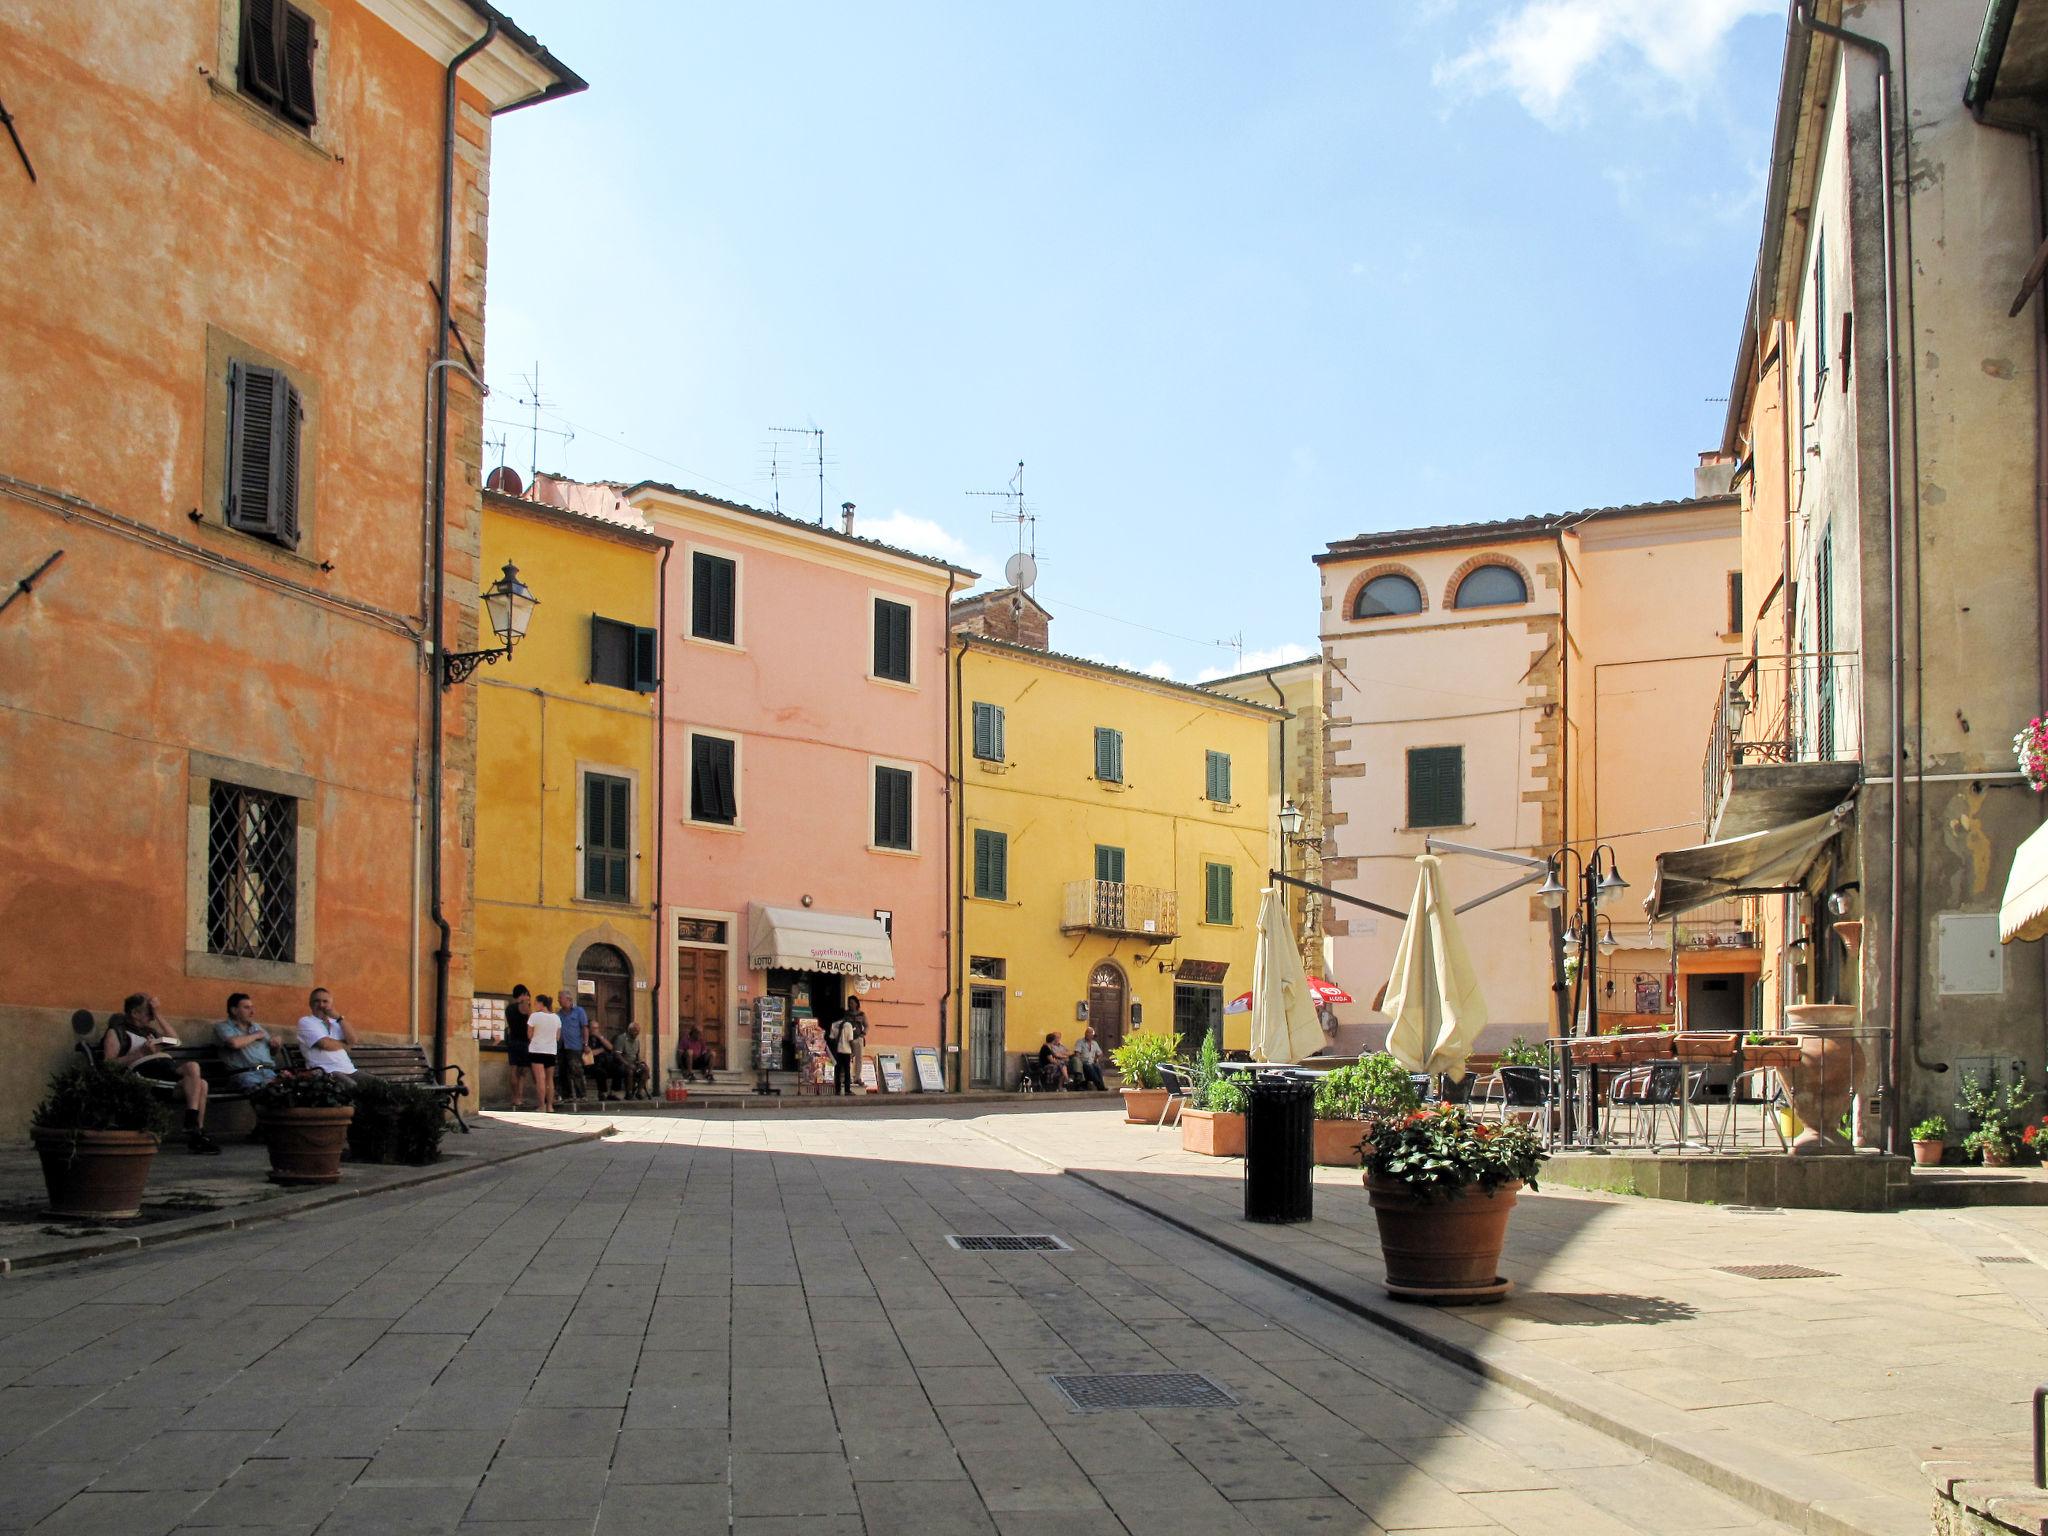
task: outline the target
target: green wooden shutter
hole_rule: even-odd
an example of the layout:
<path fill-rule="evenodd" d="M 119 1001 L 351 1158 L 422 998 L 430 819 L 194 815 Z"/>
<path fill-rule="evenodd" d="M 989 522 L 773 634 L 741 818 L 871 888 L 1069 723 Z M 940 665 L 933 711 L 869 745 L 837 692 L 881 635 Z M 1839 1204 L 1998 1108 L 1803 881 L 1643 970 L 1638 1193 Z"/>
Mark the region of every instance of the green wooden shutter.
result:
<path fill-rule="evenodd" d="M 1410 750 L 1408 754 L 1408 825 L 1412 827 L 1442 827 L 1463 825 L 1464 821 L 1462 770 L 1462 747 L 1433 747 Z"/>
<path fill-rule="evenodd" d="M 656 629 L 637 626 L 634 631 L 633 686 L 637 692 L 652 693 L 659 687 L 660 675 L 659 634 Z"/>
<path fill-rule="evenodd" d="M 692 552 L 692 573 L 691 634 L 695 637 L 728 644 L 736 643 L 736 564 L 731 559 L 699 552 Z"/>
<path fill-rule="evenodd" d="M 1095 845 L 1095 879 L 1100 882 L 1124 884 L 1126 865 L 1125 850 L 1120 847 L 1105 845 Z"/>
<path fill-rule="evenodd" d="M 1005 759 L 1004 712 L 1001 707 L 977 701 L 973 706 L 973 752 L 977 759 L 1000 762 Z"/>
<path fill-rule="evenodd" d="M 1207 862 L 1204 866 L 1205 884 L 1205 921 L 1212 924 L 1227 925 L 1234 922 L 1233 879 L 1235 874 L 1231 865 Z"/>
<path fill-rule="evenodd" d="M 912 775 L 908 770 L 879 766 L 875 772 L 874 837 L 877 847 L 905 850 L 912 849 L 911 803 Z"/>
<path fill-rule="evenodd" d="M 1094 734 L 1095 746 L 1095 777 L 1104 782 L 1119 783 L 1124 782 L 1123 757 L 1123 739 L 1121 731 L 1111 728 L 1097 727 Z"/>
<path fill-rule="evenodd" d="M 735 743 L 723 738 L 700 735 L 692 737 L 691 762 L 691 819 L 732 825 L 736 820 L 736 793 L 734 763 Z"/>
<path fill-rule="evenodd" d="M 584 895 L 586 899 L 623 901 L 630 899 L 631 822 L 630 781 L 612 775 L 586 774 L 584 781 Z"/>
<path fill-rule="evenodd" d="M 1221 804 L 1228 804 L 1231 800 L 1231 759 L 1228 754 L 1212 751 L 1206 754 L 1206 795 L 1209 800 Z"/>
<path fill-rule="evenodd" d="M 985 829 L 976 829 L 974 835 L 974 895 L 980 899 L 1007 900 L 1007 834 Z"/>
<path fill-rule="evenodd" d="M 911 610 L 907 605 L 878 598 L 875 603 L 874 628 L 874 672 L 877 677 L 903 682 L 911 682 Z"/>

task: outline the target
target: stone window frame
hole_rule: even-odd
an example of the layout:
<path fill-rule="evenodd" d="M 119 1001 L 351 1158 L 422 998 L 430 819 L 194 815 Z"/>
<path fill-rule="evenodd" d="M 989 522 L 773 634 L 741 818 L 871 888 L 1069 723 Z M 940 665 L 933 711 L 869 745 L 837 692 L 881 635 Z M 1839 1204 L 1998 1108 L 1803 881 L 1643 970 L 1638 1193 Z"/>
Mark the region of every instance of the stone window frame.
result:
<path fill-rule="evenodd" d="M 320 384 L 314 376 L 210 323 L 206 326 L 205 397 L 202 482 L 196 522 L 210 532 L 220 534 L 247 548 L 315 571 L 321 568 L 319 548 L 319 452 L 323 410 Z M 304 412 L 300 430 L 297 522 L 299 538 L 296 549 L 228 524 L 226 510 L 229 438 L 229 371 L 233 361 L 278 371 L 300 394 Z"/>
<path fill-rule="evenodd" d="M 640 820 L 643 804 L 640 770 L 621 765 L 578 758 L 576 762 L 574 902 L 580 905 L 617 910 L 645 905 L 641 894 L 642 842 Z M 585 853 L 589 781 L 592 775 L 623 780 L 628 783 L 628 895 L 622 900 L 589 894 Z"/>
<path fill-rule="evenodd" d="M 340 141 L 336 128 L 335 96 L 330 87 L 330 42 L 334 35 L 332 11 L 320 0 L 291 0 L 292 5 L 310 17 L 314 25 L 313 82 L 317 121 L 304 129 L 240 89 L 241 37 L 244 0 L 218 0 L 215 65 L 211 71 L 203 70 L 214 99 L 242 113 L 248 121 L 276 137 L 332 164 L 341 162 Z"/>
<path fill-rule="evenodd" d="M 1420 619 L 1431 611 L 1430 588 L 1414 568 L 1401 562 L 1385 561 L 1366 567 L 1347 585 L 1339 614 L 1345 622 L 1361 624 Z M 1354 617 L 1355 606 L 1364 587 L 1372 581 L 1388 575 L 1398 575 L 1413 583 L 1419 595 L 1422 607 L 1416 614 L 1376 616 L 1365 618 Z"/>
<path fill-rule="evenodd" d="M 1505 553 L 1485 552 L 1470 557 L 1456 568 L 1445 585 L 1442 606 L 1446 612 L 1482 612 L 1490 610 L 1523 607 L 1534 601 L 1538 586 L 1529 568 L 1520 561 Z M 1459 609 L 1456 600 L 1457 593 L 1465 579 L 1476 571 L 1486 566 L 1500 566 L 1515 572 L 1521 579 L 1525 594 L 1521 603 L 1489 604 L 1479 608 Z"/>
<path fill-rule="evenodd" d="M 318 832 L 318 782 L 311 777 L 192 750 L 188 757 L 185 938 L 185 975 L 260 985 L 312 986 L 315 972 Z M 298 802 L 296 825 L 296 875 L 293 958 L 289 963 L 215 954 L 209 950 L 207 928 L 211 801 L 215 781 L 292 798 Z"/>

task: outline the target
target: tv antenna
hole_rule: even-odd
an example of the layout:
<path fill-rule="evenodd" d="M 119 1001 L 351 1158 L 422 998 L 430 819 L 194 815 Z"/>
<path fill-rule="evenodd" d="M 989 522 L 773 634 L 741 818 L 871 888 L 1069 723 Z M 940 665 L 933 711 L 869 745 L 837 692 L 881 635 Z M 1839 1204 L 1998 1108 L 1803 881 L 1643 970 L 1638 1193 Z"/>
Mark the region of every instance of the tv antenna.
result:
<path fill-rule="evenodd" d="M 812 438 L 814 442 L 819 501 L 817 522 L 820 527 L 825 526 L 824 429 L 813 426 L 803 428 L 770 427 L 770 433 L 805 436 Z"/>
<path fill-rule="evenodd" d="M 491 424 L 506 427 L 524 428 L 530 433 L 531 451 L 528 484 L 532 484 L 538 473 L 538 439 L 543 435 L 560 438 L 562 443 L 562 468 L 566 471 L 566 448 L 576 435 L 572 429 L 541 428 L 538 417 L 544 410 L 551 411 L 556 402 L 543 396 L 540 386 L 540 365 L 536 360 L 531 374 L 522 376 L 520 381 L 526 392 L 517 402 L 530 408 L 529 423 L 506 422 L 492 418 Z"/>
<path fill-rule="evenodd" d="M 991 513 L 991 522 L 1015 524 L 1017 531 L 1017 549 L 1005 564 L 1005 579 L 1012 587 L 1027 590 L 1035 583 L 1037 571 L 1035 552 L 1035 525 L 1038 517 L 1024 498 L 1024 462 L 1019 460 L 1015 473 L 1003 491 L 968 491 L 968 496 L 1001 499 L 1006 505 Z"/>

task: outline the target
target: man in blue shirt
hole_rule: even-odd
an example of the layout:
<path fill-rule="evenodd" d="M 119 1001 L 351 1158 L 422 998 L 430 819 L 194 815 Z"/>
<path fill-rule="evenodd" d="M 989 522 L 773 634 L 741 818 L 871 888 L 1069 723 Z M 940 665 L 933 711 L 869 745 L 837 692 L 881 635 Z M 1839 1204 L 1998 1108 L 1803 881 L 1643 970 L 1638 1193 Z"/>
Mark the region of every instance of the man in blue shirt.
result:
<path fill-rule="evenodd" d="M 587 1044 L 588 1015 L 578 998 L 559 1010 L 561 1028 L 559 1053 L 556 1070 L 556 1096 L 558 1100 L 580 1101 L 585 1088 L 583 1057 Z"/>
<path fill-rule="evenodd" d="M 267 1030 L 255 1021 L 255 1006 L 249 994 L 236 991 L 227 1000 L 227 1017 L 212 1026 L 216 1044 L 237 1088 L 246 1093 L 276 1079 L 279 1075 L 271 1037 Z"/>

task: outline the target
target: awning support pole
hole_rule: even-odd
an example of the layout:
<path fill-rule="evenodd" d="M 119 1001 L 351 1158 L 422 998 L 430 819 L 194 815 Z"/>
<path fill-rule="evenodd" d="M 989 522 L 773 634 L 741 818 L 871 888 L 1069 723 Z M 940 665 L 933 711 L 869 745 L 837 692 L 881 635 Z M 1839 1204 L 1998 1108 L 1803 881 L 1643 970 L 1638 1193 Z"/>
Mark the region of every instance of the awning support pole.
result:
<path fill-rule="evenodd" d="M 1409 914 L 1311 881 L 1269 869 L 1268 880 L 1320 894 L 1331 899 L 1362 907 L 1378 914 L 1405 921 Z"/>

